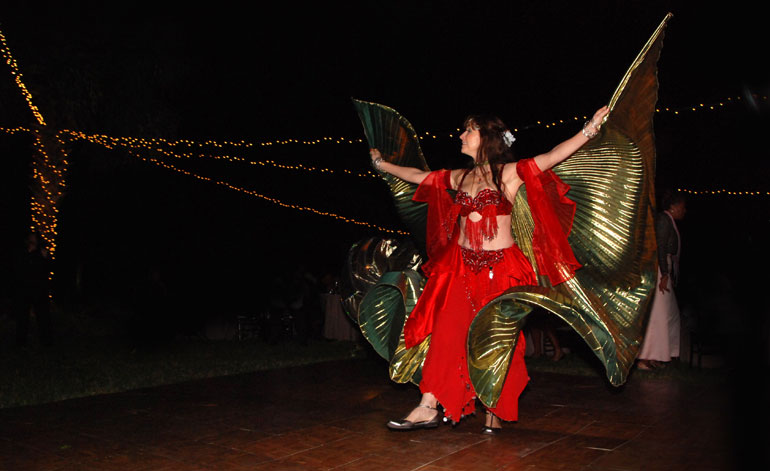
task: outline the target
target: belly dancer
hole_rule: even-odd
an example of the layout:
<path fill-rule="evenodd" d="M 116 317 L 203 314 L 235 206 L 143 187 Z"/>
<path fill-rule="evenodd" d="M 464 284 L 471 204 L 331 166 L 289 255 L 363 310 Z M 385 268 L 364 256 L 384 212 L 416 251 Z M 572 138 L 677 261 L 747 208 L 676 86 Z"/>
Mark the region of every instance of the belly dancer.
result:
<path fill-rule="evenodd" d="M 548 215 L 540 223 L 544 230 L 543 236 L 550 239 L 547 252 L 537 254 L 539 266 L 547 265 L 549 260 L 559 260 L 575 269 L 579 268 L 566 239 L 574 212 L 574 203 L 563 197 L 567 188 L 550 169 L 570 156 L 596 135 L 609 109 L 605 106 L 597 111 L 580 132 L 545 153 L 532 158 L 515 161 L 510 147 L 515 139 L 504 123 L 498 118 L 490 116 L 470 116 L 464 123 L 461 152 L 473 159 L 469 168 L 431 172 L 386 162 L 377 148 L 369 150 L 375 169 L 419 186 L 413 200 L 428 203 L 427 253 L 429 258 L 422 268 L 428 279 L 418 302 L 404 327 L 404 337 L 407 348 L 417 345 L 430 335 L 430 346 L 422 369 L 421 402 L 404 419 L 388 421 L 388 427 L 394 430 L 411 430 L 437 427 L 441 420 L 440 403 L 447 419 L 455 422 L 474 411 L 476 394 L 469 378 L 466 354 L 466 343 L 469 327 L 479 309 L 512 286 L 537 285 L 537 279 L 530 263 L 515 243 L 510 230 L 512 202 L 521 186 L 525 185 L 533 216 Z M 528 380 L 524 359 L 524 339 L 520 334 L 498 403 L 487 411 L 483 433 L 494 434 L 501 430 L 501 420 L 518 420 L 518 398 Z M 554 211 L 539 211 L 537 206 L 552 204 L 544 195 L 546 185 L 555 185 L 562 197 Z M 550 281 L 553 285 L 567 281 L 551 274 Z M 453 199 L 448 190 L 457 191 Z"/>

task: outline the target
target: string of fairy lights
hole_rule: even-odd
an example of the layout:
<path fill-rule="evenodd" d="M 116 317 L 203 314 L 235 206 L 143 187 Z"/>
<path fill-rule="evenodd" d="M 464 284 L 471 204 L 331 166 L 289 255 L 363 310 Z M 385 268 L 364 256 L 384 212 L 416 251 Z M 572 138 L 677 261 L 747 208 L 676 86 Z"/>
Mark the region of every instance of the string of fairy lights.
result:
<path fill-rule="evenodd" d="M 35 151 L 32 162 L 32 190 L 30 198 L 31 231 L 37 234 L 41 239 L 50 256 L 51 260 L 55 259 L 57 246 L 58 204 L 62 197 L 66 185 L 65 178 L 68 164 L 65 143 L 57 133 L 51 135 L 47 134 L 47 128 L 33 131 L 35 139 L 33 145 Z"/>
<path fill-rule="evenodd" d="M 271 203 L 285 208 L 308 212 L 315 214 L 366 227 L 387 233 L 393 234 L 408 235 L 406 231 L 390 229 L 385 227 L 352 218 L 347 217 L 331 212 L 319 210 L 309 206 L 297 204 L 288 203 L 282 200 L 265 195 L 253 190 L 241 187 L 222 180 L 219 180 L 182 169 L 173 165 L 155 158 L 142 155 L 130 148 L 127 151 L 128 154 L 151 164 L 204 181 L 220 185 L 232 190 L 258 198 Z M 98 144 L 112 150 L 116 148 L 116 143 L 120 144 L 120 140 L 108 139 L 99 139 L 107 136 L 90 136 L 83 134 L 75 134 L 78 136 L 92 143 Z"/>
<path fill-rule="evenodd" d="M 0 53 L 5 59 L 11 70 L 11 72 L 17 85 L 20 89 L 29 107 L 38 122 L 42 127 L 46 124 L 41 113 L 32 101 L 32 96 L 26 86 L 23 82 L 21 73 L 18 64 L 12 55 L 5 36 L 0 29 Z"/>
<path fill-rule="evenodd" d="M 213 141 L 197 142 L 189 140 L 168 141 L 163 139 L 148 139 L 125 137 L 118 138 L 100 134 L 88 134 L 77 131 L 65 130 L 60 133 L 67 137 L 68 141 L 82 140 L 111 149 L 121 148 L 134 151 L 132 155 L 141 156 L 137 151 L 151 151 L 163 156 L 179 160 L 202 159 L 209 159 L 254 166 L 333 175 L 337 174 L 348 175 L 364 178 L 378 178 L 377 173 L 370 171 L 358 172 L 347 169 L 336 169 L 298 164 L 279 163 L 274 160 L 253 160 L 237 155 L 209 153 L 199 151 L 207 147 L 222 148 L 229 146 L 245 148 L 253 148 L 265 143 L 254 144 L 243 141 L 237 142 L 219 142 Z M 678 191 L 693 195 L 766 196 L 770 195 L 770 191 L 728 190 L 730 189 L 699 190 L 679 188 Z M 708 109 L 713 110 L 735 101 L 729 99 L 717 105 L 702 105 L 686 108 L 687 110 Z M 22 127 L 12 128 L 0 128 L 1 131 L 11 134 L 30 132 L 30 129 Z M 196 152 L 178 152 L 168 149 L 179 146 L 200 149 Z M 187 174 L 191 173 L 166 162 L 166 168 L 174 168 L 178 173 Z M 340 144 L 351 143 L 348 139 L 338 138 L 334 142 Z M 300 144 L 313 141 L 292 140 L 291 142 Z M 289 141 L 276 141 L 268 145 L 275 145 Z M 553 126 L 553 123 L 541 123 L 542 126 Z M 333 138 L 324 138 L 315 141 L 330 140 Z M 207 179 L 199 175 L 197 179 Z M 660 112 L 669 112 L 668 108 Z M 219 183 L 227 187 L 226 182 Z M 325 214 L 319 210 L 316 214 Z M 559 120 L 558 125 L 566 120 Z M 272 199 L 265 196 L 266 201 Z M 369 227 L 379 227 L 374 224 Z M 454 137 L 451 133 L 447 137 Z"/>
<path fill-rule="evenodd" d="M 178 160 L 191 159 L 211 159 L 227 162 L 297 171 L 352 175 L 367 178 L 378 178 L 377 173 L 372 171 L 357 172 L 351 170 L 277 162 L 273 160 L 250 160 L 239 155 L 205 152 L 206 148 L 223 149 L 228 147 L 246 149 L 279 145 L 312 145 L 325 143 L 336 144 L 348 144 L 363 143 L 364 139 L 353 139 L 342 137 L 325 137 L 314 139 L 291 139 L 267 141 L 254 143 L 243 141 L 225 141 L 221 142 L 210 140 L 199 142 L 185 139 L 171 141 L 160 138 L 147 139 L 130 137 L 113 137 L 101 134 L 88 134 L 76 131 L 64 130 L 74 139 L 78 139 L 104 146 L 108 143 L 114 148 L 138 149 L 152 151 Z M 676 108 L 668 107 L 655 109 L 657 113 L 666 113 L 678 115 L 690 112 L 706 110 L 714 111 L 740 102 L 742 97 L 736 96 L 712 103 L 700 103 L 696 105 Z M 679 189 L 690 194 L 749 195 L 758 195 L 769 194 L 765 191 L 703 190 Z M 540 126 L 550 128 L 587 119 L 586 115 L 546 122 L 542 121 L 521 128 L 529 129 Z M 455 138 L 461 130 L 456 128 L 457 135 L 453 132 L 445 133 L 426 132 L 415 137 L 422 140 L 429 139 Z M 191 150 L 187 152 L 173 150 L 180 147 Z M 767 96 L 756 98 L 767 101 Z M 514 128 L 514 132 L 518 132 L 520 128 Z"/>
<path fill-rule="evenodd" d="M 129 153 L 140 159 L 158 166 L 202 180 L 221 185 L 229 189 L 237 191 L 263 200 L 282 207 L 311 213 L 335 219 L 343 222 L 350 223 L 391 234 L 408 235 L 408 232 L 401 230 L 396 230 L 352 218 L 347 217 L 331 212 L 319 210 L 309 206 L 289 203 L 283 201 L 278 199 L 261 194 L 256 191 L 237 186 L 227 182 L 200 175 L 193 172 L 187 171 L 154 158 L 142 156 L 130 150 Z"/>
<path fill-rule="evenodd" d="M 210 159 L 222 162 L 268 168 L 333 175 L 346 175 L 364 178 L 378 178 L 374 171 L 357 171 L 279 162 L 272 160 L 251 160 L 237 154 L 243 150 L 288 145 L 347 145 L 365 143 L 362 138 L 326 137 L 310 139 L 278 139 L 259 142 L 206 140 L 200 142 L 186 139 L 170 140 L 158 138 L 113 137 L 101 134 L 90 134 L 69 130 L 52 130 L 48 127 L 29 90 L 24 83 L 21 71 L 9 48 L 6 37 L 0 29 L 0 53 L 8 65 L 15 82 L 37 123 L 36 127 L 0 127 L 0 131 L 9 134 L 31 133 L 34 137 L 33 147 L 35 151 L 32 166 L 33 191 L 30 201 L 31 223 L 30 229 L 41 237 L 52 259 L 55 258 L 59 208 L 58 204 L 64 193 L 68 163 L 67 147 L 75 141 L 84 141 L 110 149 L 122 149 L 130 155 L 156 166 L 230 189 L 288 209 L 307 212 L 387 233 L 407 235 L 404 231 L 387 228 L 371 223 L 314 208 L 307 205 L 290 203 L 226 182 L 185 170 L 154 156 L 147 156 L 147 152 L 174 160 Z M 680 108 L 668 107 L 656 109 L 656 113 L 678 116 L 694 112 L 718 110 L 742 101 L 742 97 L 736 96 L 712 103 L 700 103 Z M 709 190 L 678 189 L 678 191 L 693 195 L 714 196 L 770 196 L 770 191 L 738 191 L 725 189 Z M 574 116 L 569 118 L 537 122 L 520 129 L 540 127 L 551 128 L 585 120 L 588 116 Z M 462 131 L 458 128 L 449 132 L 427 132 L 414 136 L 420 140 L 431 140 L 457 137 Z M 767 96 L 753 96 L 755 100 L 767 101 Z M 521 128 L 514 128 L 515 133 Z"/>
<path fill-rule="evenodd" d="M 210 159 L 234 163 L 296 171 L 350 175 L 366 178 L 378 178 L 377 173 L 372 171 L 357 172 L 347 169 L 336 169 L 298 164 L 281 163 L 274 160 L 250 160 L 239 155 L 223 154 L 212 152 L 204 152 L 207 148 L 222 149 L 229 147 L 242 149 L 279 145 L 312 145 L 324 143 L 339 144 L 364 143 L 363 139 L 353 139 L 342 137 L 326 137 L 315 139 L 295 139 L 277 140 L 254 143 L 243 141 L 227 141 L 219 142 L 212 140 L 198 142 L 191 140 L 177 140 L 171 141 L 160 138 L 147 139 L 128 137 L 114 137 L 98 134 L 89 134 L 73 131 L 63 131 L 73 138 L 112 148 L 122 147 L 127 149 L 153 151 L 164 156 L 179 160 L 190 159 Z M 705 110 L 715 111 L 740 102 L 742 97 L 736 96 L 712 103 L 700 103 L 696 105 L 676 108 L 672 107 L 658 108 L 655 112 L 676 115 Z M 717 189 L 713 190 L 680 189 L 678 191 L 693 195 L 768 196 L 770 191 Z M 528 129 L 539 126 L 549 128 L 587 119 L 586 115 L 546 122 L 540 121 L 522 128 Z M 421 139 L 456 138 L 456 133 L 436 133 L 426 132 L 422 135 L 415 136 Z M 174 151 L 180 147 L 197 150 L 186 152 Z M 767 96 L 755 98 L 767 101 Z M 515 128 L 513 132 L 518 132 L 520 128 Z"/>
<path fill-rule="evenodd" d="M 152 150 L 163 150 L 171 155 L 187 157 L 206 157 L 234 162 L 245 162 L 253 165 L 272 166 L 280 168 L 304 169 L 302 165 L 283 164 L 272 161 L 250 161 L 235 155 L 206 154 L 178 153 L 170 149 L 184 147 L 189 149 L 220 148 L 254 148 L 270 146 L 291 145 L 344 144 L 356 144 L 365 142 L 362 138 L 324 137 L 313 139 L 289 139 L 266 141 L 254 143 L 243 141 L 221 141 L 210 140 L 199 142 L 187 139 L 169 140 L 158 138 L 114 137 L 101 134 L 88 134 L 78 131 L 65 130 L 61 132 L 74 138 L 102 144 L 108 142 L 114 147 L 141 148 Z M 710 103 L 700 103 L 695 105 L 676 108 L 668 107 L 656 109 L 656 113 L 677 115 L 706 110 L 714 111 L 738 103 L 744 99 L 740 96 L 726 98 L 718 102 Z M 586 115 L 549 121 L 537 121 L 530 125 L 514 128 L 512 132 L 539 127 L 551 128 L 587 119 Z M 461 131 L 459 128 L 450 132 L 426 132 L 422 135 L 415 135 L 419 140 L 449 138 L 456 138 Z M 0 131 L 10 134 L 31 131 L 22 126 L 14 128 L 0 127 Z M 309 166 L 303 170 L 332 173 L 346 171 Z M 767 102 L 768 96 L 756 96 L 753 98 Z M 366 172 L 367 176 L 376 175 L 372 172 Z M 346 173 L 355 173 L 348 170 Z"/>
<path fill-rule="evenodd" d="M 18 63 L 12 55 L 4 34 L 0 29 L 0 53 L 9 67 L 14 80 L 37 123 L 36 128 L 28 129 L 19 127 L 5 130 L 9 133 L 30 132 L 34 135 L 34 152 L 31 166 L 33 183 L 30 199 L 30 231 L 38 235 L 41 244 L 47 251 L 49 257 L 52 261 L 56 258 L 58 217 L 58 204 L 62 197 L 65 186 L 65 178 L 68 164 L 65 143 L 59 132 L 53 131 L 49 128 L 41 112 L 34 102 L 32 95 L 24 82 Z M 48 274 L 49 281 L 53 279 L 54 273 L 51 269 Z M 50 290 L 49 298 L 53 296 Z"/>
<path fill-rule="evenodd" d="M 64 130 L 73 139 L 82 140 L 113 149 L 117 148 L 152 151 L 168 157 L 180 160 L 201 159 L 210 159 L 261 167 L 269 167 L 287 170 L 332 174 L 343 174 L 375 179 L 377 175 L 374 171 L 358 172 L 347 169 L 334 169 L 326 167 L 311 166 L 303 164 L 289 164 L 277 162 L 273 160 L 250 160 L 238 155 L 223 154 L 200 151 L 208 147 L 223 148 L 233 144 L 235 147 L 252 148 L 256 145 L 249 143 L 219 143 L 212 141 L 197 143 L 193 141 L 185 141 L 184 145 L 189 148 L 195 148 L 199 151 L 179 152 L 172 149 L 178 146 L 180 141 L 169 142 L 161 139 L 116 138 L 99 134 L 88 134 L 76 131 Z M 341 139 L 336 143 L 344 143 Z"/>

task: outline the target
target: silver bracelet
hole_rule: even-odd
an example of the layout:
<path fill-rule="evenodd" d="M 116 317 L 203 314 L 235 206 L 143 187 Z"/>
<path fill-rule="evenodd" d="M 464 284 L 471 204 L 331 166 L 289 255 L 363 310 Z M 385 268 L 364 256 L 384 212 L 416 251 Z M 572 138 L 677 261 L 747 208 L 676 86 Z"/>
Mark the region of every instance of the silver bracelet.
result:
<path fill-rule="evenodd" d="M 599 127 L 594 124 L 592 120 L 587 120 L 584 125 L 581 132 L 586 138 L 591 139 L 597 136 L 599 132 Z M 589 125 L 594 128 L 594 131 L 591 131 L 588 129 Z"/>
<path fill-rule="evenodd" d="M 383 158 L 381 157 L 377 157 L 376 159 L 372 160 L 372 165 L 376 171 L 377 170 L 378 172 L 382 172 L 382 170 L 380 166 L 383 160 Z"/>

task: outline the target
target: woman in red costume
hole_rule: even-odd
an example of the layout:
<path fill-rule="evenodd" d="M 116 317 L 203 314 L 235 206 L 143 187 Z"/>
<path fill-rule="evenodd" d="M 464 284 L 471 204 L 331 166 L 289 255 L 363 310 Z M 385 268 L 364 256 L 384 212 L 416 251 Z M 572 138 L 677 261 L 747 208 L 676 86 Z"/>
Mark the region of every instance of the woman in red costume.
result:
<path fill-rule="evenodd" d="M 535 236 L 547 240 L 535 248 L 538 266 L 546 267 L 549 259 L 557 259 L 577 270 L 579 266 L 566 242 L 575 205 L 564 197 L 567 187 L 549 169 L 569 157 L 595 135 L 608 112 L 608 107 L 602 107 L 579 133 L 544 154 L 515 162 L 510 147 L 514 138 L 503 122 L 496 117 L 472 116 L 465 121 L 461 152 L 473 158 L 473 164 L 467 169 L 429 171 L 396 165 L 383 160 L 379 149 L 370 149 L 375 169 L 419 185 L 413 200 L 428 202 L 427 252 L 429 261 L 422 266 L 428 279 L 420 298 L 404 327 L 405 347 L 410 348 L 431 335 L 430 345 L 422 368 L 421 401 L 405 418 L 387 423 L 392 430 L 409 430 L 437 427 L 442 419 L 437 407 L 441 403 L 446 419 L 456 422 L 474 411 L 476 394 L 469 379 L 466 355 L 466 339 L 472 319 L 484 305 L 512 286 L 537 285 L 537 279 L 530 263 L 515 243 L 510 230 L 512 202 L 522 184 L 526 185 L 529 204 L 537 221 Z M 524 338 L 520 335 L 500 398 L 495 408 L 487 410 L 483 433 L 493 434 L 501 429 L 501 420 L 518 420 L 518 398 L 528 380 L 524 359 Z M 560 193 L 553 203 L 561 207 L 549 210 L 546 185 Z M 553 273 L 545 273 L 555 285 L 568 279 Z M 458 190 L 453 200 L 446 190 Z"/>

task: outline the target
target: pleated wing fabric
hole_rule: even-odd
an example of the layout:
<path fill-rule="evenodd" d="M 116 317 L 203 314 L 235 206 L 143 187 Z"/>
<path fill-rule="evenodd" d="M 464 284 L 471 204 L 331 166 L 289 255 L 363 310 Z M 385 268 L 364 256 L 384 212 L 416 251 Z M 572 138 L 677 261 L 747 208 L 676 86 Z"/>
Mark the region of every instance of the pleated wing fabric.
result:
<path fill-rule="evenodd" d="M 402 166 L 418 168 L 424 170 L 429 170 L 420 147 L 418 136 L 410 123 L 395 110 L 386 106 L 354 99 L 353 103 L 359 114 L 369 146 L 379 150 L 386 161 Z M 380 174 L 388 185 L 399 215 L 408 228 L 417 247 L 424 253 L 427 216 L 427 204 L 412 201 L 417 185 L 404 181 L 386 173 Z"/>

